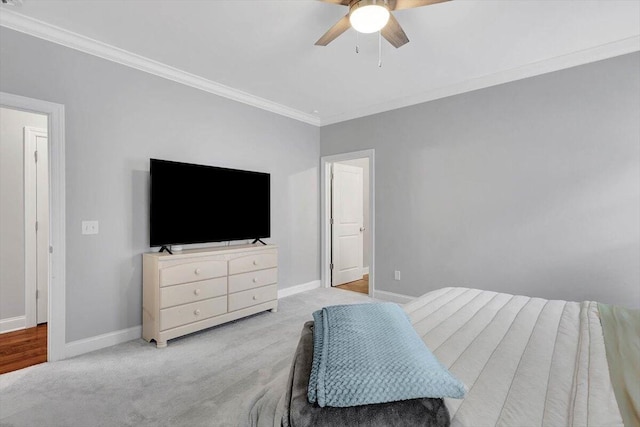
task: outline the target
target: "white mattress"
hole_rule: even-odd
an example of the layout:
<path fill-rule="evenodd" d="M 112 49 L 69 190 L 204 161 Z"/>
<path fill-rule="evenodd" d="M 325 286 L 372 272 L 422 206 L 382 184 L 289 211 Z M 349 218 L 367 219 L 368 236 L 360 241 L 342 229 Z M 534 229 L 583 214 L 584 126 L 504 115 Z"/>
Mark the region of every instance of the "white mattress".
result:
<path fill-rule="evenodd" d="M 415 327 L 427 345 L 445 366 L 466 384 L 468 392 L 464 400 L 447 399 L 446 403 L 451 415 L 452 426 L 528 426 L 537 425 L 560 426 L 623 426 L 622 420 L 610 381 L 601 326 L 596 302 L 582 303 L 548 300 L 463 288 L 444 288 L 429 293 L 405 305 Z"/>
<path fill-rule="evenodd" d="M 419 334 L 444 365 L 467 385 L 468 392 L 464 400 L 446 399 L 452 426 L 480 427 L 497 425 L 514 427 L 535 426 L 623 426 L 610 379 L 597 303 L 556 301 L 463 288 L 443 288 L 424 295 L 404 306 Z M 259 387 L 247 402 L 239 425 L 279 427 L 284 410 L 284 398 L 288 369 L 284 369 L 266 386 Z"/>

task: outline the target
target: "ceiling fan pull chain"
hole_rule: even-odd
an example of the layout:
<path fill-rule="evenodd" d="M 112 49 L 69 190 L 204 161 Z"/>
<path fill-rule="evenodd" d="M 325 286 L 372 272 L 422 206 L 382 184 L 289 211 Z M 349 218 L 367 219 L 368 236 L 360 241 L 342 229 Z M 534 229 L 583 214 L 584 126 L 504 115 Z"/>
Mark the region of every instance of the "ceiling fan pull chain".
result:
<path fill-rule="evenodd" d="M 381 68 L 382 66 L 382 54 L 381 47 L 382 45 L 381 38 L 382 40 L 381 31 L 379 31 L 378 34 L 379 35 L 378 40 L 378 67 Z"/>
<path fill-rule="evenodd" d="M 356 40 L 355 51 L 357 55 L 359 52 L 358 35 L 358 31 L 355 31 L 356 36 Z"/>

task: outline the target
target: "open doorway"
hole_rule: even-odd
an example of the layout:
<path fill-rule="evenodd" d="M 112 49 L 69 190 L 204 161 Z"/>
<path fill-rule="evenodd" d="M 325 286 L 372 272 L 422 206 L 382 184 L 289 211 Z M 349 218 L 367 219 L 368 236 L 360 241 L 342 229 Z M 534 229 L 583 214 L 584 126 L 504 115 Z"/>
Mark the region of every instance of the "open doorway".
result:
<path fill-rule="evenodd" d="M 48 292 L 49 264 L 49 218 L 48 115 L 0 107 L 0 306 L 0 374 L 44 362 L 47 358 Z"/>
<path fill-rule="evenodd" d="M 374 150 L 363 151 L 323 157 L 321 161 L 322 247 L 322 282 L 325 287 L 336 287 L 340 289 L 374 295 L 374 255 L 374 188 L 373 184 L 374 170 Z"/>
<path fill-rule="evenodd" d="M 62 105 L 0 92 L 0 373 L 8 372 L 39 363 L 63 359 L 65 343 L 65 323 L 64 160 L 64 109 Z"/>

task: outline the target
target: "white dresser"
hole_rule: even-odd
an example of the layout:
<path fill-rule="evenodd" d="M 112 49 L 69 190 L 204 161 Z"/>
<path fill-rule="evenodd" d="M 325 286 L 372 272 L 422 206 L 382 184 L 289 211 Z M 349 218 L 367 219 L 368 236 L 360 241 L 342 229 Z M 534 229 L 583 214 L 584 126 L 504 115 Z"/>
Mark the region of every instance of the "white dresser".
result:
<path fill-rule="evenodd" d="M 148 341 L 155 340 L 158 348 L 166 347 L 167 340 L 267 310 L 277 311 L 277 245 L 239 245 L 182 251 L 173 255 L 155 252 L 143 254 L 143 338 Z"/>

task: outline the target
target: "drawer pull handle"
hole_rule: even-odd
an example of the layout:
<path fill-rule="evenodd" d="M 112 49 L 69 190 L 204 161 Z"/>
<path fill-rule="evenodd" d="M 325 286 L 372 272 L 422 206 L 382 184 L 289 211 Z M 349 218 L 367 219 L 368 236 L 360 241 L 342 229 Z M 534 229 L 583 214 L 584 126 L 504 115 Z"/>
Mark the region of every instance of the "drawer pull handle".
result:
<path fill-rule="evenodd" d="M 253 300 L 258 300 L 258 298 L 255 294 L 253 297 Z"/>
<path fill-rule="evenodd" d="M 200 268 L 196 268 L 194 272 L 195 272 L 196 275 L 199 275 L 201 273 L 201 269 Z"/>
<path fill-rule="evenodd" d="M 256 283 L 260 280 L 258 278 L 253 278 L 253 283 Z"/>
<path fill-rule="evenodd" d="M 253 263 L 254 266 L 257 266 L 258 265 L 258 261 L 256 260 L 254 260 Z"/>
<path fill-rule="evenodd" d="M 200 295 L 201 291 L 200 289 L 196 289 L 195 288 L 194 293 L 196 296 Z"/>
<path fill-rule="evenodd" d="M 198 316 L 200 313 L 200 309 L 196 309 L 194 312 L 194 315 Z"/>

